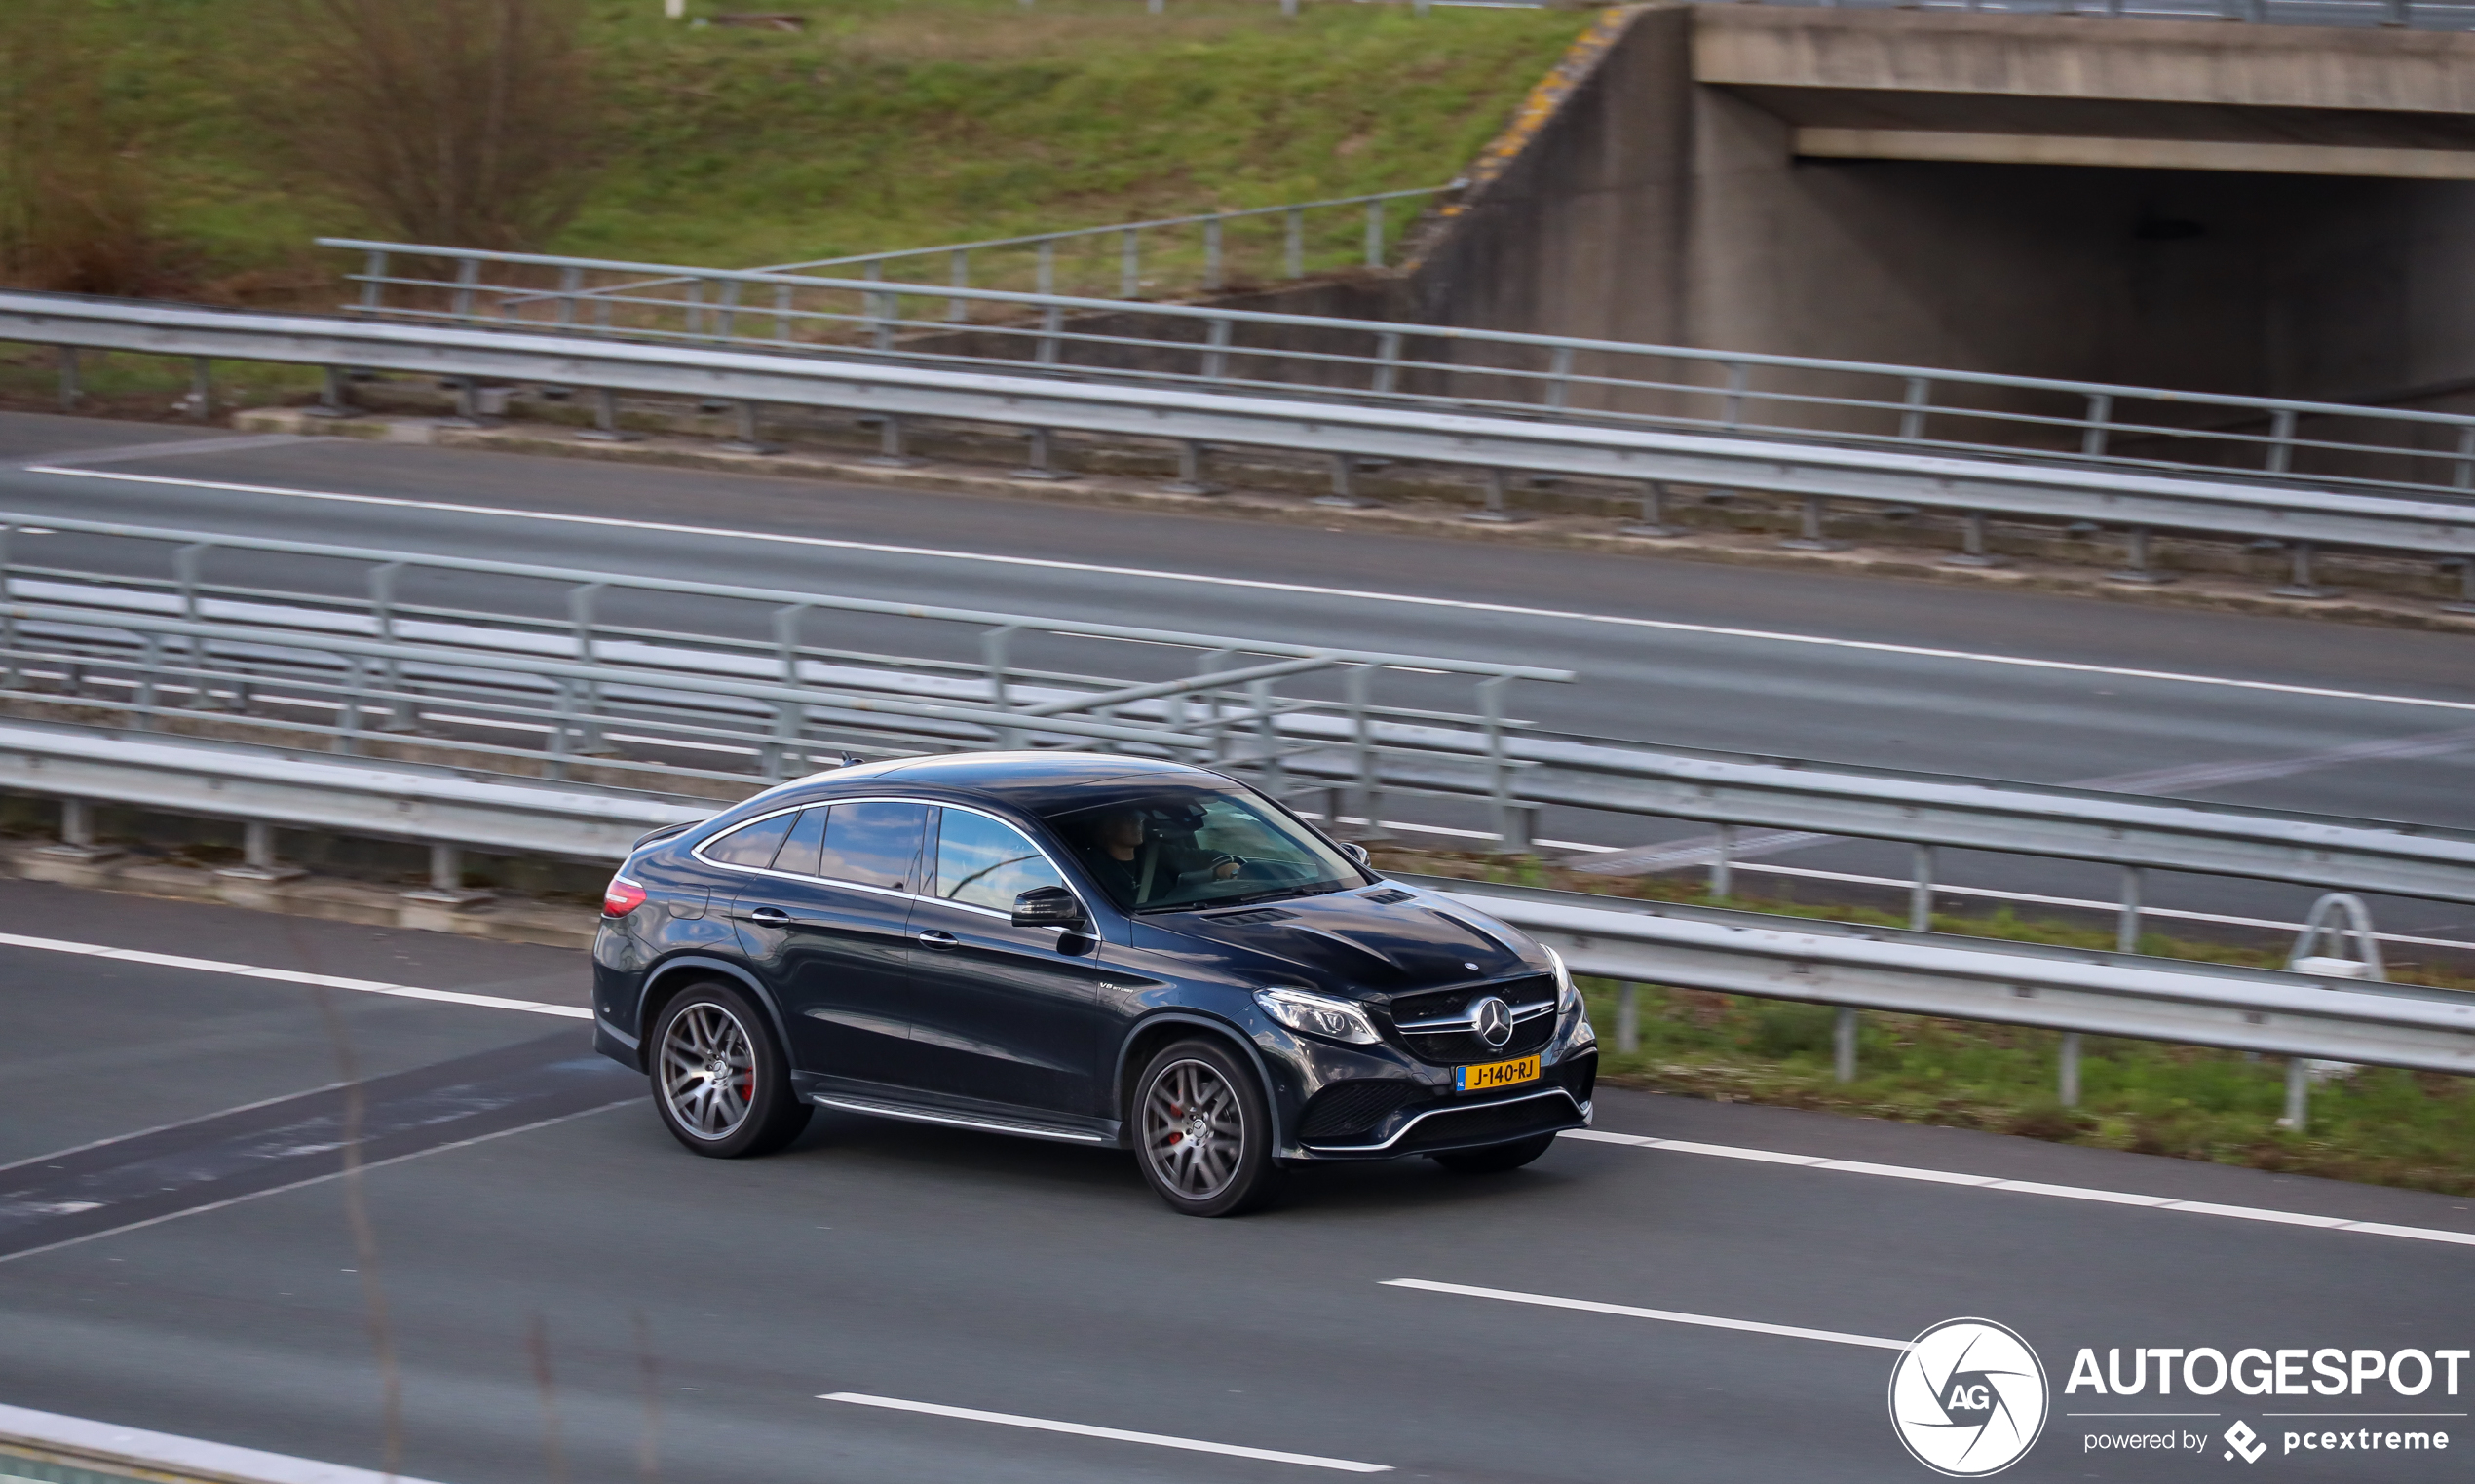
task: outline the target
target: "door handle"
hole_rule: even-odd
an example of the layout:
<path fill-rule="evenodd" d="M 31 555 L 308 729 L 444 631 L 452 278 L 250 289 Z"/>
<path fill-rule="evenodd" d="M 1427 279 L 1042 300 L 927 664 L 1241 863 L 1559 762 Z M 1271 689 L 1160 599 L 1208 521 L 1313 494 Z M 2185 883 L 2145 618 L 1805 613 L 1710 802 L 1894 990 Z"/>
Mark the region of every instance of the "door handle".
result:
<path fill-rule="evenodd" d="M 789 914 L 783 910 L 773 906 L 760 906 L 750 910 L 747 914 L 749 921 L 769 925 L 786 925 L 792 920 Z"/>
<path fill-rule="evenodd" d="M 952 934 L 936 930 L 931 930 L 918 932 L 917 939 L 922 946 L 933 949 L 949 949 L 959 945 L 959 939 Z"/>

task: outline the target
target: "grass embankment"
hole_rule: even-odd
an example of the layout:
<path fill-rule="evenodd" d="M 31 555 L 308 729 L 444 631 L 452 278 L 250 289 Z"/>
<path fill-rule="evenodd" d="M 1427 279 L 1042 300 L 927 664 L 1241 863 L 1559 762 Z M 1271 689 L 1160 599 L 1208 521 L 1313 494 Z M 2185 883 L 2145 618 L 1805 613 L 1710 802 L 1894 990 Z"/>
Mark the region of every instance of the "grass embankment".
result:
<path fill-rule="evenodd" d="M 652 0 L 594 0 L 587 35 L 607 109 L 582 209 L 543 251 L 740 267 L 1440 184 L 1460 172 L 1590 18 L 1565 11 L 1449 9 L 1420 19 L 1402 5 L 1308 4 L 1294 20 L 1264 0 L 1176 0 L 1159 17 L 1129 0 L 844 0 L 806 9 L 800 33 L 670 23 Z M 322 310 L 338 302 L 350 263 L 309 246 L 315 237 L 395 235 L 302 173 L 257 102 L 284 88 L 288 52 L 263 0 L 115 0 L 89 13 L 114 109 L 143 169 L 158 271 L 149 291 L 171 297 Z M 158 417 L 186 385 L 186 366 L 146 357 L 90 358 L 88 409 Z M 51 352 L 0 346 L 0 395 L 23 406 L 53 395 Z M 276 400 L 307 383 L 291 368 L 224 366 L 218 392 L 240 405 Z M 1352 262 L 1363 226 L 1339 211 L 1313 222 L 1310 268 Z M 1231 238 L 1232 273 L 1270 272 L 1278 254 L 1276 222 Z M 1073 292 L 1114 283 L 1108 244 L 1062 264 L 1059 287 Z M 1029 258 L 975 264 L 982 285 L 1027 276 Z M 1390 220 L 1395 238 L 1419 207 L 1401 203 Z M 1155 250 L 1196 257 L 1199 242 Z"/>
<path fill-rule="evenodd" d="M 1584 980 L 1608 1080 L 1621 1084 L 1724 1101 L 1747 1101 L 2013 1133 L 2055 1141 L 2462 1195 L 2475 1195 L 2475 1091 L 2464 1078 L 2366 1067 L 2314 1087 L 2304 1133 L 2282 1131 L 2285 1062 L 2201 1047 L 2092 1037 L 2083 1040 L 2080 1106 L 2065 1110 L 2055 1096 L 2059 1032 L 1870 1012 L 1861 1019 L 1857 1081 L 1843 1084 L 1833 1079 L 1832 1008 L 1646 985 L 1639 989 L 1640 1051 L 1616 1051 L 1617 985 Z M 1676 879 L 1615 879 L 1464 856 L 1388 849 L 1378 854 L 1384 867 L 1708 904 L 1707 894 Z M 2113 947 L 2112 931 L 2022 917 L 2004 911 L 1936 917 L 1938 931 L 2100 949 Z M 2150 933 L 2141 946 L 2149 954 L 2261 967 L 2283 967 L 2281 951 Z M 1887 913 L 1739 895 L 1720 905 L 1892 927 L 1906 924 Z M 2398 978 L 2475 991 L 2475 982 L 2429 968 L 2392 972 Z"/>

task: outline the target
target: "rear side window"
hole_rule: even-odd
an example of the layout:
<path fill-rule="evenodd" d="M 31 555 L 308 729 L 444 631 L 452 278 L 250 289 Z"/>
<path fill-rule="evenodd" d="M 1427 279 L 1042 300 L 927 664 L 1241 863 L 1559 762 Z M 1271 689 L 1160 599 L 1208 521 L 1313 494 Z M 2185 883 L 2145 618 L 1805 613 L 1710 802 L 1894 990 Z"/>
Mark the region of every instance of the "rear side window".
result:
<path fill-rule="evenodd" d="M 833 804 L 822 839 L 820 857 L 813 868 L 825 878 L 898 891 L 910 891 L 916 875 L 928 809 L 922 804 L 871 800 Z"/>
<path fill-rule="evenodd" d="M 761 868 L 770 865 L 797 816 L 785 813 L 742 827 L 703 847 L 703 855 L 719 863 Z"/>
<path fill-rule="evenodd" d="M 830 806 L 819 805 L 804 809 L 773 860 L 773 869 L 810 875 L 818 873 Z"/>
<path fill-rule="evenodd" d="M 1009 825 L 982 816 L 947 809 L 940 814 L 934 893 L 938 897 L 970 905 L 1009 911 L 1017 894 L 1037 888 L 1064 886 L 1063 880 L 1030 840 Z"/>

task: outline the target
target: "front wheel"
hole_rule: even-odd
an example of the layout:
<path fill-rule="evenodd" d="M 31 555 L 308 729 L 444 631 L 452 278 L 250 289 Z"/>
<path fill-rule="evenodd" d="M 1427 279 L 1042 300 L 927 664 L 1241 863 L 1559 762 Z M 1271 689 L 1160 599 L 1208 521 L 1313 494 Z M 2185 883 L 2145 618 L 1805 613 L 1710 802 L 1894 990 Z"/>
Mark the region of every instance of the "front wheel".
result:
<path fill-rule="evenodd" d="M 1513 1170 L 1533 1162 L 1554 1145 L 1556 1134 L 1548 1133 L 1513 1142 L 1481 1148 L 1437 1154 L 1430 1157 L 1446 1169 L 1463 1174 L 1490 1174 Z"/>
<path fill-rule="evenodd" d="M 1238 1054 L 1211 1041 L 1194 1040 L 1171 1045 L 1156 1055 L 1138 1080 L 1134 1103 L 1136 1154 L 1146 1178 L 1171 1207 L 1185 1214 L 1207 1217 L 1231 1215 L 1260 1206 L 1276 1196 L 1282 1173 L 1272 1158 L 1273 1128 L 1268 1099 L 1250 1066 Z"/>
<path fill-rule="evenodd" d="M 666 1127 L 692 1152 L 714 1158 L 744 1158 L 780 1150 L 804 1129 L 813 1111 L 790 1087 L 787 1061 L 761 1008 L 742 989 L 710 980 L 688 987 L 667 1004 L 656 1022 L 651 1073 L 655 1100 Z"/>

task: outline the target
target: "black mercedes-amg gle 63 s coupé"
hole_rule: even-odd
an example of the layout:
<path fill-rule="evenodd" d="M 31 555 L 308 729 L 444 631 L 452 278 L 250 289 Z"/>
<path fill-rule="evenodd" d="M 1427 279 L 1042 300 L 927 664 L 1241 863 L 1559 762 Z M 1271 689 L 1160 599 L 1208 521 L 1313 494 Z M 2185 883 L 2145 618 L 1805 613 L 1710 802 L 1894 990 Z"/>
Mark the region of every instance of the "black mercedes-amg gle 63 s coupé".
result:
<path fill-rule="evenodd" d="M 1587 1124 L 1598 1053 L 1582 1002 L 1557 954 L 1460 900 L 1376 876 L 1358 847 L 1337 843 L 1276 801 L 1238 780 L 1194 767 L 1093 754 L 1045 752 L 951 755 L 847 767 L 775 787 L 709 819 L 646 836 L 609 886 L 594 950 L 596 1048 L 649 1075 L 659 1115 L 687 1149 L 716 1158 L 765 1154 L 796 1136 L 815 1107 L 1131 1150 L 1152 1186 L 1178 1211 L 1222 1216 L 1262 1203 L 1295 1163 L 1428 1156 L 1460 1172 L 1506 1171 L 1540 1157 L 1559 1131 Z"/>

